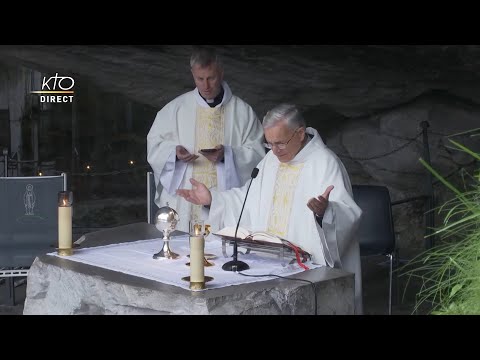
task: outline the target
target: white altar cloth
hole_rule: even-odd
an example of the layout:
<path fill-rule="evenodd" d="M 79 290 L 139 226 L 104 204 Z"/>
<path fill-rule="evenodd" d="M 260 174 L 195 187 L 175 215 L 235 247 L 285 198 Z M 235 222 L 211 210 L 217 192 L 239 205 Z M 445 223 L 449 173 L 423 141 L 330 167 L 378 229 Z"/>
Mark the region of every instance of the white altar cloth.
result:
<path fill-rule="evenodd" d="M 187 234 L 182 236 L 174 237 L 170 240 L 170 247 L 172 251 L 182 256 L 175 260 L 162 258 L 157 260 L 151 257 L 162 249 L 163 239 L 153 239 L 95 247 L 75 249 L 74 254 L 68 257 L 60 256 L 62 258 L 136 276 L 180 287 L 189 290 L 189 283 L 181 278 L 190 276 L 190 268 L 185 264 L 189 262 L 189 239 Z M 205 243 L 205 253 L 217 255 L 214 259 L 209 260 L 215 266 L 205 267 L 205 276 L 213 277 L 212 281 L 206 283 L 206 290 L 247 283 L 269 280 L 276 278 L 271 276 L 253 277 L 244 276 L 238 273 L 223 270 L 222 265 L 231 260 L 231 257 L 225 258 L 222 253 L 222 241 L 211 233 Z M 291 264 L 284 267 L 280 259 L 268 254 L 261 253 L 239 254 L 238 259 L 247 263 L 251 269 L 241 272 L 250 275 L 270 275 L 288 276 L 305 271 L 297 264 Z M 311 269 L 321 267 L 308 261 L 306 266 Z M 228 247 L 230 256 L 233 247 Z M 56 252 L 47 255 L 59 256 Z"/>

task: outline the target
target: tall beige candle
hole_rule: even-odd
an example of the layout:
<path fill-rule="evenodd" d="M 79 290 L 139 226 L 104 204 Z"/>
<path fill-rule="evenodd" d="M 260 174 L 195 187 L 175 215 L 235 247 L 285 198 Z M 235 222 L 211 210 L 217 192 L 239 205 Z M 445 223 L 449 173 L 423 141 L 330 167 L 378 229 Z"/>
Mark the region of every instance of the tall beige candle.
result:
<path fill-rule="evenodd" d="M 58 246 L 59 250 L 58 251 L 59 255 L 63 256 L 67 256 L 72 255 L 72 215 L 73 193 L 70 191 L 62 191 L 58 193 Z"/>
<path fill-rule="evenodd" d="M 68 249 L 72 248 L 72 206 L 58 206 L 58 233 L 59 249 Z"/>
<path fill-rule="evenodd" d="M 204 249 L 205 241 L 204 236 L 190 236 L 190 282 L 204 282 Z"/>

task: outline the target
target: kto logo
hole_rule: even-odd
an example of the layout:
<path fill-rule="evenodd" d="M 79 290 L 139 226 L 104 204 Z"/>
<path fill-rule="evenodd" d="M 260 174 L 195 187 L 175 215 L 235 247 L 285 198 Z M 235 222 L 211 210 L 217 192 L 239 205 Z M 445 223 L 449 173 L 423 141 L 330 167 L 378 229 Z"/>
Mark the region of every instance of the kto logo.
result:
<path fill-rule="evenodd" d="M 59 76 L 56 72 L 55 76 L 49 77 L 51 78 L 44 77 L 42 83 L 42 91 L 33 91 L 30 93 L 41 94 L 62 94 L 60 95 L 40 95 L 40 103 L 72 103 L 74 91 L 72 90 L 75 84 L 73 77 Z M 73 94 L 71 95 L 65 95 L 67 94 Z"/>

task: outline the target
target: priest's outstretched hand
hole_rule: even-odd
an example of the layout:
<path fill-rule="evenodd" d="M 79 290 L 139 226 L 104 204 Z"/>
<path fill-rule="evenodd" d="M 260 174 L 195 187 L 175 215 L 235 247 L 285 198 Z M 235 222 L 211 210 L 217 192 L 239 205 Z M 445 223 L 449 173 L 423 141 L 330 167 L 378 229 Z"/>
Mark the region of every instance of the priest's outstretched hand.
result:
<path fill-rule="evenodd" d="M 308 208 L 318 217 L 323 217 L 328 205 L 329 201 L 329 196 L 330 192 L 334 189 L 334 185 L 329 185 L 331 186 L 328 186 L 325 192 L 321 195 L 316 198 L 311 198 L 307 203 Z"/>
<path fill-rule="evenodd" d="M 199 182 L 192 178 L 191 177 L 190 181 L 192 185 L 192 190 L 184 189 L 177 189 L 176 194 L 182 197 L 186 200 L 196 205 L 210 205 L 212 200 L 211 194 L 207 187 L 203 183 Z"/>

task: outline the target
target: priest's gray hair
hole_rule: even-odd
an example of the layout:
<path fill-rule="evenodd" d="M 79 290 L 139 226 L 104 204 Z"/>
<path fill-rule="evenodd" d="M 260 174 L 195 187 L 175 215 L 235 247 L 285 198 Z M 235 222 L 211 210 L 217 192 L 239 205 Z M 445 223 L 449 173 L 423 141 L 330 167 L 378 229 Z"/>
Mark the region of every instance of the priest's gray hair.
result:
<path fill-rule="evenodd" d="M 190 65 L 192 69 L 196 64 L 202 68 L 206 67 L 210 65 L 215 64 L 221 69 L 223 68 L 223 64 L 221 59 L 217 53 L 215 49 L 206 47 L 199 47 L 194 49 L 190 59 Z"/>
<path fill-rule="evenodd" d="M 269 128 L 275 125 L 280 122 L 285 121 L 287 125 L 290 129 L 295 130 L 300 127 L 306 127 L 306 123 L 303 116 L 299 110 L 295 105 L 283 103 L 283 104 L 278 105 L 266 113 L 262 123 L 264 128 Z"/>

